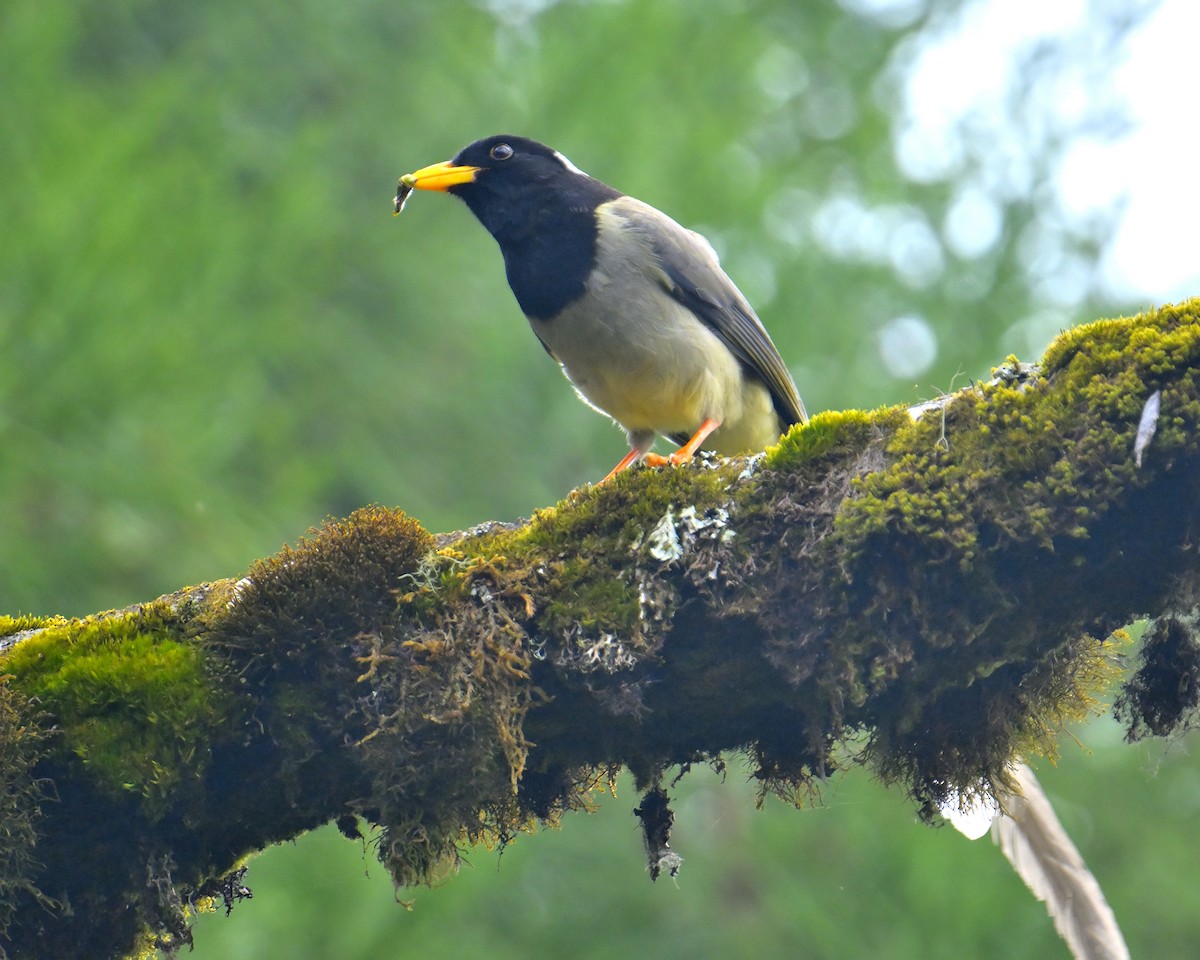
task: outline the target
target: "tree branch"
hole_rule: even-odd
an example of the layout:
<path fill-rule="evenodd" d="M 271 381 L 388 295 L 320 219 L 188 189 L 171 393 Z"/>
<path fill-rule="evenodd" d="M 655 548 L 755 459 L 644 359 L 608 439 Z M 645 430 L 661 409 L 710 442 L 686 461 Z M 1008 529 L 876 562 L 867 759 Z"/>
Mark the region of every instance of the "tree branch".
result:
<path fill-rule="evenodd" d="M 831 770 L 861 763 L 910 792 L 927 818 L 954 795 L 1007 791 L 1013 758 L 1053 750 L 1062 721 L 1085 714 L 1112 679 L 1121 626 L 1142 615 L 1171 618 L 1176 660 L 1159 658 L 1123 703 L 1131 726 L 1166 732 L 1191 718 L 1176 675 L 1196 668 L 1189 594 L 1197 569 L 1200 300 L 1127 319 L 1097 322 L 1063 334 L 1035 369 L 1007 360 L 990 383 L 971 386 L 914 419 L 905 409 L 820 414 L 763 457 L 664 471 L 637 470 L 514 525 L 494 524 L 435 539 L 402 513 L 370 507 L 324 527 L 238 578 L 186 589 L 148 604 L 78 620 L 0 617 L 0 894 L 0 947 L 15 958 L 104 957 L 189 941 L 185 914 L 202 900 L 237 899 L 236 867 L 246 855 L 333 819 L 352 834 L 360 818 L 381 828 L 380 857 L 401 885 L 425 880 L 455 858 L 460 845 L 505 838 L 586 804 L 591 786 L 625 764 L 652 791 L 666 768 L 745 749 L 765 790 L 799 801 Z M 1157 394 L 1160 413 L 1144 423 L 1145 403 Z"/>

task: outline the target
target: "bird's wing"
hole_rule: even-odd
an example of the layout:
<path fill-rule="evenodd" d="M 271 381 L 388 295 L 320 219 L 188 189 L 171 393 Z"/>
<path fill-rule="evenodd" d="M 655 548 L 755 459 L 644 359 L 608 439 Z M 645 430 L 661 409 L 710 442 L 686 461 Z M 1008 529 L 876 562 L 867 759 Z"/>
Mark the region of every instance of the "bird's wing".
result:
<path fill-rule="evenodd" d="M 621 217 L 630 228 L 643 236 L 655 254 L 661 273 L 660 280 L 673 297 L 689 309 L 724 341 L 735 355 L 768 387 L 778 414 L 789 424 L 806 422 L 807 416 L 793 379 L 764 327 L 752 308 L 721 267 L 715 251 L 702 235 L 686 229 L 658 210 L 632 197 L 623 196 L 607 204 L 612 213 Z"/>

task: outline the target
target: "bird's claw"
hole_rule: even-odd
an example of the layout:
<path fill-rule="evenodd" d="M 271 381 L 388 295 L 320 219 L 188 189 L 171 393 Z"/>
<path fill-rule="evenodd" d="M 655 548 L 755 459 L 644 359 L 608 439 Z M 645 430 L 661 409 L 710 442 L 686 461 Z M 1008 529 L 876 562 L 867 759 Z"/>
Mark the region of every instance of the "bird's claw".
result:
<path fill-rule="evenodd" d="M 690 455 L 681 455 L 682 451 L 677 451 L 668 456 L 663 456 L 653 452 L 645 454 L 643 461 L 647 466 L 657 468 L 670 466 L 677 467 L 691 459 Z"/>

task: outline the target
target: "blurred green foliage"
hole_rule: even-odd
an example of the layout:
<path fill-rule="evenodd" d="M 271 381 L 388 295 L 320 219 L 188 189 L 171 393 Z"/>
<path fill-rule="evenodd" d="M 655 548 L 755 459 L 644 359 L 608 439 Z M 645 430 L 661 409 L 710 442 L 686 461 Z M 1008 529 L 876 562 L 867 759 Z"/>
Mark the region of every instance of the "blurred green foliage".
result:
<path fill-rule="evenodd" d="M 988 123 L 971 116 L 919 156 L 904 80 L 928 43 L 955 24 L 963 5 L 946 0 L 522 0 L 349 2 L 12 0 L 0 8 L 0 75 L 5 93 L 0 233 L 0 610 L 77 614 L 151 598 L 187 583 L 235 574 L 321 520 L 369 502 L 401 505 L 435 531 L 525 514 L 606 471 L 624 450 L 621 433 L 578 403 L 527 329 L 507 289 L 495 245 L 458 202 L 423 194 L 394 220 L 389 205 L 396 177 L 494 131 L 545 139 L 592 173 L 706 232 L 772 332 L 811 410 L 920 400 L 981 375 L 1012 350 L 1030 360 L 1057 325 L 1119 309 L 1099 298 L 1093 270 L 1109 221 L 1072 222 L 1056 204 L 1050 173 L 1074 129 L 1053 119 L 1054 80 L 1091 50 L 1099 77 L 1135 3 L 1096 5 L 1083 34 L 1032 45 Z M 252 863 L 253 902 L 199 925 L 197 957 L 554 956 L 1065 956 L 1044 916 L 990 845 L 916 827 L 903 799 L 851 778 L 831 791 L 828 806 L 799 814 L 775 803 L 757 815 L 737 773 L 723 787 L 706 780 L 683 786 L 677 842 L 688 861 L 678 886 L 646 880 L 628 792 L 558 833 L 523 838 L 502 855 L 471 852 L 475 868 L 403 912 L 381 870 L 333 833 L 319 833 Z M 1104 735 L 1090 758 L 1068 746 L 1067 763 L 1047 778 L 1140 955 L 1181 955 L 1200 935 L 1185 849 L 1166 832 L 1193 823 L 1200 800 L 1200 770 L 1172 755 L 1152 785 L 1142 756 Z M 885 329 L 923 333 L 937 352 L 905 375 L 885 357 Z M 1117 116 L 1099 84 L 1079 127 Z M 952 242 L 967 197 L 978 221 L 973 243 Z"/>

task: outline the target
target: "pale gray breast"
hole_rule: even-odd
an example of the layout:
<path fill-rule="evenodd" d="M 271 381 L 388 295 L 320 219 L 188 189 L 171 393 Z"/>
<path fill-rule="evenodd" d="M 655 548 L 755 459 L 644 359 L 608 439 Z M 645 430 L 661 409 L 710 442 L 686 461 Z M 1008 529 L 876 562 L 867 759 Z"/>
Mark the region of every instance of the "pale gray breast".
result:
<path fill-rule="evenodd" d="M 694 430 L 705 416 L 725 419 L 731 391 L 740 393 L 742 376 L 737 361 L 720 339 L 669 292 L 669 281 L 658 265 L 645 231 L 631 227 L 615 205 L 602 205 L 597 212 L 597 261 L 584 295 L 550 321 L 531 320 L 534 330 L 563 366 L 565 372 L 584 398 L 628 428 L 649 429 L 665 433 Z"/>

